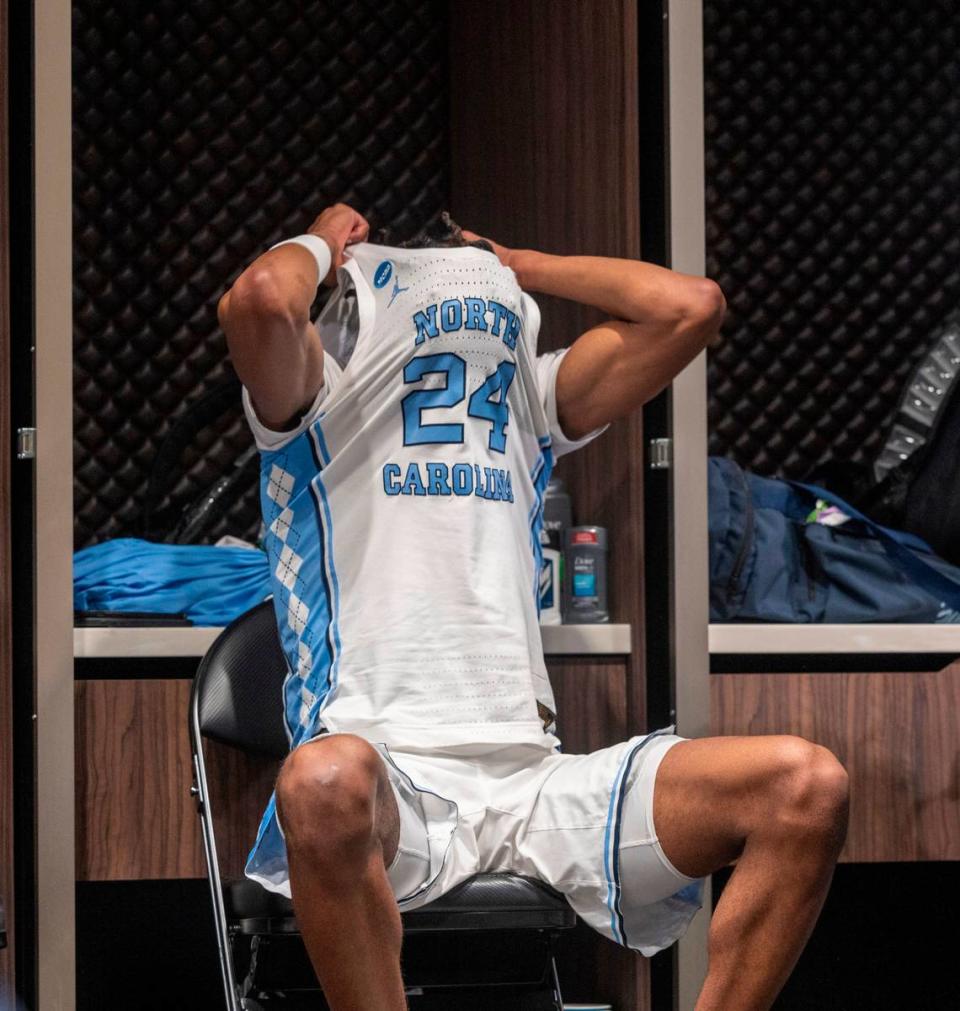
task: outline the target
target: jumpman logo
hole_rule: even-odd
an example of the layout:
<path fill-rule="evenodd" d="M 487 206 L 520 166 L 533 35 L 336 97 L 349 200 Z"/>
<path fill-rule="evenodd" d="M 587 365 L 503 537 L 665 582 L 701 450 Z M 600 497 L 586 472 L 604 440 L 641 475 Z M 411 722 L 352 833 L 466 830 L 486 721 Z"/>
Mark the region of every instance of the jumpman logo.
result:
<path fill-rule="evenodd" d="M 388 304 L 388 309 L 392 304 L 392 303 L 399 294 L 404 291 L 409 290 L 409 286 L 400 288 L 399 283 L 399 278 L 395 276 L 394 285 L 389 303 Z"/>

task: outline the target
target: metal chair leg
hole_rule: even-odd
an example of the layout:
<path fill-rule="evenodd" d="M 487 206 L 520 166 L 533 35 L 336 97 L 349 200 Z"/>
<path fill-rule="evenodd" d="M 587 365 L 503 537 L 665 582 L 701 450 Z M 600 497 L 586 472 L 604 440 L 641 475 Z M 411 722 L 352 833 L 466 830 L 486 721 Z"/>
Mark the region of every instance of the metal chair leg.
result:
<path fill-rule="evenodd" d="M 551 968 L 553 981 L 554 1001 L 555 1011 L 563 1011 L 563 1004 L 555 956 L 551 955 Z"/>

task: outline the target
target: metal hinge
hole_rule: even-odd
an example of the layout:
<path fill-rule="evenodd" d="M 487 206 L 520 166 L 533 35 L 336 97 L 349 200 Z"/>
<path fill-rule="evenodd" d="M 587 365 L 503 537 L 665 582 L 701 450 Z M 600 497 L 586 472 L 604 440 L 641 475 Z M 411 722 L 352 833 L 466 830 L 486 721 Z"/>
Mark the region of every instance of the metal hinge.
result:
<path fill-rule="evenodd" d="M 193 770 L 193 783 L 190 787 L 190 795 L 194 797 L 198 812 L 202 811 L 204 803 L 204 797 L 200 786 L 201 780 L 198 756 L 194 755 L 192 760 Z"/>
<path fill-rule="evenodd" d="M 670 469 L 672 462 L 672 439 L 668 438 L 658 438 L 649 440 L 650 469 Z"/>
<path fill-rule="evenodd" d="M 18 459 L 35 459 L 36 455 L 36 445 L 37 431 L 35 427 L 23 427 L 17 429 L 16 450 Z"/>

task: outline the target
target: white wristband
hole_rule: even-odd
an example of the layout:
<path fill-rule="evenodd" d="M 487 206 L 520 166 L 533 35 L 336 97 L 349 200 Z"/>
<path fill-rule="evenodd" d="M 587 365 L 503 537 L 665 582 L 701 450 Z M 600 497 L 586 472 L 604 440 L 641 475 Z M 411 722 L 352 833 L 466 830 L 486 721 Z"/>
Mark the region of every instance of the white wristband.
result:
<path fill-rule="evenodd" d="M 330 249 L 326 241 L 318 235 L 306 233 L 279 242 L 270 247 L 268 251 L 288 243 L 295 243 L 302 246 L 311 252 L 317 264 L 319 274 L 317 282 L 318 286 L 324 279 L 329 271 L 332 264 L 332 258 Z"/>

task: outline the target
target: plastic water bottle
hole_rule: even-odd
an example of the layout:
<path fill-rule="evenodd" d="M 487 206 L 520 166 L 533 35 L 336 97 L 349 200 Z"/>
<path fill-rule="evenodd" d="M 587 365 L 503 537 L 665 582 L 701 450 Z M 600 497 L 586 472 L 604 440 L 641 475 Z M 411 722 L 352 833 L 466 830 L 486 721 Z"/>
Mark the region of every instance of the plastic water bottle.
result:
<path fill-rule="evenodd" d="M 572 516 L 572 505 L 570 495 L 565 489 L 563 481 L 558 478 L 550 478 L 545 492 L 543 524 L 546 531 L 559 530 L 559 544 L 563 545 L 563 532 L 573 525 Z"/>
<path fill-rule="evenodd" d="M 562 576 L 560 542 L 557 531 L 549 531 L 541 528 L 540 537 L 542 548 L 542 562 L 539 587 L 540 610 L 539 621 L 541 625 L 558 625 L 562 623 L 561 597 Z"/>
<path fill-rule="evenodd" d="M 551 478 L 545 490 L 543 512 L 543 529 L 552 540 L 550 548 L 555 549 L 559 557 L 553 560 L 554 567 L 552 571 L 556 587 L 555 594 L 559 615 L 557 620 L 543 620 L 543 603 L 541 598 L 541 624 L 561 624 L 566 611 L 565 592 L 565 560 L 563 551 L 565 532 L 573 523 L 571 497 L 565 489 L 563 481 L 558 478 Z M 546 542 L 541 538 L 542 544 Z"/>

